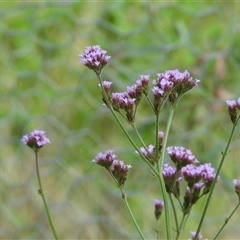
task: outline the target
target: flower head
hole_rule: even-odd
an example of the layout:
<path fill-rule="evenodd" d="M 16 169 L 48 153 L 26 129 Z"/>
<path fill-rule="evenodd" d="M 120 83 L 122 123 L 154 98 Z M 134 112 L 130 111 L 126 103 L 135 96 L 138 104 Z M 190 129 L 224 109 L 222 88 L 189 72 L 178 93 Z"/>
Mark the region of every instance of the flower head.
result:
<path fill-rule="evenodd" d="M 146 150 L 145 147 L 141 147 L 140 150 L 146 159 L 153 165 L 155 164 L 155 159 L 154 161 L 155 155 L 155 146 L 150 144 Z"/>
<path fill-rule="evenodd" d="M 228 112 L 230 116 L 231 120 L 233 124 L 236 123 L 237 119 L 237 109 L 240 109 L 240 98 L 236 100 L 226 100 L 227 106 L 228 108 Z"/>
<path fill-rule="evenodd" d="M 90 46 L 86 47 L 84 54 L 79 54 L 80 58 L 81 56 L 81 60 L 80 62 L 87 67 L 93 70 L 98 74 L 100 73 L 102 69 L 108 62 L 111 57 L 107 55 L 107 51 L 103 50 L 99 45 L 93 45 L 95 46 Z"/>
<path fill-rule="evenodd" d="M 25 144 L 31 148 L 33 148 L 35 152 L 36 151 L 44 145 L 50 143 L 51 143 L 49 139 L 45 136 L 45 132 L 40 130 L 34 130 L 28 134 L 23 136 L 21 140 L 22 143 Z"/>
<path fill-rule="evenodd" d="M 126 113 L 126 117 L 129 122 L 133 122 L 134 118 L 134 111 L 135 103 L 135 99 L 131 98 L 127 92 L 124 92 L 120 93 L 112 93 L 111 101 L 113 108 L 115 111 L 119 111 L 121 109 L 125 111 Z"/>
<path fill-rule="evenodd" d="M 155 218 L 158 220 L 159 219 L 162 213 L 164 206 L 164 202 L 163 200 L 155 199 L 154 198 L 155 206 L 155 212 L 154 210 Z"/>
<path fill-rule="evenodd" d="M 113 150 L 108 150 L 103 153 L 99 153 L 92 161 L 93 162 L 108 169 L 112 166 L 113 161 L 116 159 L 117 155 L 115 155 Z"/>
<path fill-rule="evenodd" d="M 138 83 L 142 83 L 141 84 L 143 88 L 143 92 L 146 96 L 148 93 L 149 83 L 150 75 L 140 75 L 140 79 L 136 82 Z"/>
<path fill-rule="evenodd" d="M 107 81 L 103 81 L 102 84 L 99 84 L 100 87 L 102 87 L 106 94 L 109 99 L 110 99 L 111 95 L 111 93 L 110 89 L 113 82 Z"/>
<path fill-rule="evenodd" d="M 160 107 L 166 98 L 170 104 L 174 104 L 176 101 L 178 99 L 186 92 L 193 88 L 195 86 L 201 81 L 199 80 L 195 80 L 192 78 L 187 70 L 183 72 L 183 73 L 176 69 L 174 70 L 168 70 L 163 73 L 159 73 L 158 72 L 157 77 L 153 82 L 154 86 L 152 90 L 153 91 L 154 99 L 154 106 L 156 111 L 159 111 Z"/>
<path fill-rule="evenodd" d="M 130 168 L 132 168 L 132 166 L 130 165 L 125 165 L 123 161 L 115 160 L 114 160 L 111 167 L 111 171 L 113 175 L 117 181 L 120 187 L 124 186 L 124 184 L 127 178 L 127 174 Z"/>
<path fill-rule="evenodd" d="M 198 161 L 194 155 L 192 154 L 191 150 L 187 149 L 186 149 L 183 147 L 176 146 L 174 147 L 170 146 L 172 147 L 167 147 L 168 154 L 170 155 L 172 161 L 173 161 L 179 171 L 182 167 L 183 167 L 189 164 L 199 163 L 198 162 Z"/>

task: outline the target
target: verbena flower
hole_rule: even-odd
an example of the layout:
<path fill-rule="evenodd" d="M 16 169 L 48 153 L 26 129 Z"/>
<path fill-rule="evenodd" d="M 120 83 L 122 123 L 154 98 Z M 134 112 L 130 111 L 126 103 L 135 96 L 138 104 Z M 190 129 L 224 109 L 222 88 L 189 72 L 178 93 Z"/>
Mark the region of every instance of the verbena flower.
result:
<path fill-rule="evenodd" d="M 108 169 L 112 166 L 113 161 L 115 160 L 117 156 L 117 155 L 113 153 L 115 152 L 112 150 L 108 150 L 103 153 L 99 153 L 92 161 L 92 162 L 104 167 Z"/>
<path fill-rule="evenodd" d="M 126 114 L 126 118 L 127 118 L 129 122 L 133 122 L 134 118 L 135 100 L 136 99 L 131 98 L 127 92 L 124 92 L 120 93 L 112 93 L 111 101 L 113 109 L 116 111 L 124 110 Z"/>
<path fill-rule="evenodd" d="M 199 80 L 195 80 L 192 78 L 187 70 L 183 72 L 183 73 L 176 69 L 174 70 L 168 70 L 163 73 L 159 73 L 158 72 L 157 77 L 153 82 L 154 86 L 152 90 L 153 91 L 154 99 L 154 106 L 156 111 L 158 112 L 160 108 L 164 101 L 165 100 L 167 99 L 169 103 L 173 105 L 183 94 L 191 89 L 195 86 L 201 81 Z"/>
<path fill-rule="evenodd" d="M 92 161 L 92 162 L 104 167 L 108 170 L 118 183 L 119 187 L 122 187 L 124 184 L 127 178 L 127 174 L 129 169 L 133 166 L 129 165 L 125 165 L 123 161 L 116 160 L 117 155 L 116 154 L 115 155 L 113 150 L 108 150 L 106 151 L 98 154 Z"/>
<path fill-rule="evenodd" d="M 140 75 L 140 79 L 136 81 L 138 82 L 136 83 L 141 83 L 143 89 L 143 93 L 146 95 L 148 95 L 149 84 L 150 76 L 151 75 Z"/>
<path fill-rule="evenodd" d="M 143 147 L 140 148 L 141 153 L 142 153 L 147 160 L 152 164 L 154 165 L 155 161 L 154 159 L 155 157 L 155 146 L 150 144 L 147 149 L 147 150 Z"/>
<path fill-rule="evenodd" d="M 22 143 L 25 144 L 31 148 L 33 148 L 35 152 L 36 151 L 40 148 L 46 144 L 51 143 L 49 139 L 45 136 L 45 131 L 39 130 L 34 130 L 28 134 L 23 136 L 21 140 Z"/>
<path fill-rule="evenodd" d="M 117 181 L 119 185 L 119 187 L 123 187 L 125 182 L 127 178 L 127 174 L 130 168 L 132 168 L 132 166 L 131 165 L 127 165 L 122 162 L 124 161 L 114 160 L 111 167 L 111 171 L 113 175 Z"/>
<path fill-rule="evenodd" d="M 211 167 L 210 163 L 206 164 L 205 164 L 198 166 L 196 166 L 192 164 L 186 166 L 181 169 L 181 174 L 184 178 L 188 185 L 185 193 L 183 207 L 183 212 L 186 214 L 189 210 L 192 205 L 196 203 L 200 196 L 201 196 L 208 193 L 214 180 L 215 176 L 215 169 Z"/>
<path fill-rule="evenodd" d="M 99 45 L 93 45 L 95 46 L 90 46 L 86 47 L 84 54 L 79 54 L 80 58 L 81 56 L 81 60 L 80 62 L 87 67 L 93 70 L 98 74 L 100 73 L 102 69 L 108 62 L 111 57 L 107 55 L 107 51 L 102 49 L 101 48 Z"/>
<path fill-rule="evenodd" d="M 170 156 L 172 161 L 173 161 L 176 166 L 177 170 L 179 170 L 183 167 L 189 164 L 199 163 L 198 162 L 198 161 L 194 155 L 192 154 L 191 150 L 185 148 L 180 146 L 169 146 L 171 147 L 167 147 L 167 151 Z"/>
<path fill-rule="evenodd" d="M 127 90 L 126 91 L 128 94 L 130 98 L 134 99 L 134 100 L 137 106 L 139 104 L 141 99 L 142 99 L 143 93 L 143 88 L 141 83 L 137 82 L 137 83 L 131 86 L 127 86 Z"/>
<path fill-rule="evenodd" d="M 154 198 L 155 208 L 154 214 L 156 219 L 158 220 L 160 217 L 162 213 L 164 206 L 164 202 L 163 200 L 155 199 Z"/>
<path fill-rule="evenodd" d="M 235 124 L 237 120 L 237 109 L 240 109 L 240 98 L 236 100 L 226 100 L 226 101 L 228 108 L 228 112 L 230 116 L 232 123 Z"/>

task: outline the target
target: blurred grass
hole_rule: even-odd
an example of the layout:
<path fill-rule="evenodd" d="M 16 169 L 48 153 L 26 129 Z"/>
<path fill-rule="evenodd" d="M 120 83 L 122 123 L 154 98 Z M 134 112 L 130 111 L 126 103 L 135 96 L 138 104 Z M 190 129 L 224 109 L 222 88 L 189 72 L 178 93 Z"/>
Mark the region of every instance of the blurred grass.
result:
<path fill-rule="evenodd" d="M 108 149 L 115 149 L 120 158 L 133 165 L 126 185 L 129 201 L 140 224 L 148 238 L 154 238 L 153 199 L 161 197 L 156 182 L 136 156 L 108 111 L 101 104 L 101 97 L 94 73 L 79 64 L 79 55 L 87 45 L 100 44 L 112 57 L 108 65 L 103 72 L 103 78 L 114 82 L 114 90 L 121 91 L 138 79 L 140 74 L 150 74 L 153 80 L 156 73 L 176 68 L 182 71 L 188 69 L 192 76 L 201 80 L 199 87 L 190 92 L 183 98 L 174 118 L 168 145 L 181 145 L 191 149 L 201 162 L 211 162 L 214 167 L 219 160 L 231 127 L 224 99 L 239 97 L 240 43 L 240 5 L 236 2 L 164 2 L 124 2 L 10 2 L 0 2 L 0 34 L 1 42 L 0 69 L 1 73 L 0 98 L 0 180 L 1 202 L 0 239 L 47 239 L 52 236 L 48 224 L 41 200 L 37 193 L 37 185 L 33 155 L 30 149 L 20 143 L 21 136 L 35 129 L 45 129 L 52 143 L 40 151 L 40 161 L 43 184 L 54 222 L 61 239 L 138 239 L 137 234 L 124 207 L 120 194 L 105 171 L 90 162 L 98 152 Z M 237 130 L 230 153 L 227 159 L 202 232 L 204 236 L 210 239 L 228 215 L 230 206 L 234 206 L 237 202 L 231 182 L 233 178 L 239 178 L 239 130 Z M 154 120 L 144 101 L 137 120 L 139 130 L 148 144 L 153 142 L 153 128 Z M 220 239 L 238 239 L 240 235 L 238 224 L 240 214 L 236 214 L 221 234 Z M 187 240 L 190 230 L 196 229 L 205 199 L 194 206 L 192 219 L 188 223 L 182 237 Z M 166 108 L 159 126 L 164 131 L 168 112 Z M 162 236 L 164 236 L 164 217 L 161 218 Z"/>

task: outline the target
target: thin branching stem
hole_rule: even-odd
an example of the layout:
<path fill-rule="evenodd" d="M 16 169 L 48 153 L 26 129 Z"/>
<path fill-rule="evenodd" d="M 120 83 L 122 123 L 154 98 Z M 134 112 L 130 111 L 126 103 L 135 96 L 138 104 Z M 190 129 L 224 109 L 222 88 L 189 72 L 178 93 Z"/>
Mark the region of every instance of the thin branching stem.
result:
<path fill-rule="evenodd" d="M 225 148 L 224 152 L 222 152 L 222 157 L 220 161 L 219 165 L 217 169 L 215 177 L 210 189 L 210 191 L 207 198 L 199 224 L 196 232 L 194 240 L 197 240 L 206 214 L 207 210 L 209 206 L 210 201 L 215 187 L 219 174 L 225 159 L 228 153 L 230 144 L 232 140 L 237 124 L 238 123 L 234 124 L 233 125 L 229 138 L 229 139 Z"/>
<path fill-rule="evenodd" d="M 224 223 L 221 228 L 220 228 L 218 232 L 213 239 L 213 240 L 217 239 L 217 238 L 221 232 L 227 224 L 233 215 L 240 205 L 240 201 L 231 213 L 228 218 L 225 219 Z"/>
<path fill-rule="evenodd" d="M 171 109 L 168 120 L 166 129 L 164 133 L 162 151 L 161 158 L 158 162 L 157 164 L 158 174 L 159 172 L 158 176 L 160 187 L 163 195 L 164 203 L 164 207 L 166 219 L 165 226 L 166 224 L 167 238 L 168 239 L 172 239 L 171 234 L 170 212 L 169 209 L 167 194 L 165 185 L 164 180 L 162 175 L 162 171 L 165 153 L 166 149 L 167 141 L 173 117 L 174 112 L 174 108 L 171 108 Z M 158 125 L 159 124 L 158 121 L 159 119 L 157 114 L 156 117 L 156 125 Z M 158 127 L 156 126 L 156 134 L 158 134 Z M 158 137 L 159 136 L 155 137 L 158 138 Z"/>
<path fill-rule="evenodd" d="M 39 187 L 38 192 L 41 196 L 43 200 L 44 205 L 47 215 L 50 226 L 52 231 L 55 238 L 55 240 L 58 240 L 59 239 L 57 234 L 53 223 L 51 218 L 50 211 L 49 211 L 47 203 L 45 198 L 43 189 L 42 187 L 40 175 L 38 163 L 38 158 L 37 149 L 34 150 L 35 154 L 36 166 L 37 176 Z"/>

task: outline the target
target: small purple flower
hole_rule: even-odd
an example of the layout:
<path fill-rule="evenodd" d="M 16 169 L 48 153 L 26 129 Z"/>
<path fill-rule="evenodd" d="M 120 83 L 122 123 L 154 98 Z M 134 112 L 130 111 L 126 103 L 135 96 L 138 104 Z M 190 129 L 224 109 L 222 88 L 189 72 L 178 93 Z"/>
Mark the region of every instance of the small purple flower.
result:
<path fill-rule="evenodd" d="M 172 193 L 172 189 L 175 183 L 175 181 L 174 183 L 175 177 L 177 173 L 177 172 L 176 168 L 175 168 L 171 166 L 167 163 L 165 164 L 163 164 L 162 174 L 164 179 L 166 190 L 168 193 Z"/>
<path fill-rule="evenodd" d="M 200 184 L 202 182 L 204 185 L 201 184 L 201 189 L 203 187 L 204 187 L 203 192 L 203 194 L 207 194 L 208 193 L 213 182 L 215 177 L 215 169 L 211 167 L 211 163 L 207 163 L 202 165 L 196 166 L 192 164 L 186 166 L 181 169 L 181 172 L 185 180 L 187 181 L 188 185 L 191 189 L 195 186 L 196 187 L 197 185 L 194 184 L 198 183 Z M 198 186 L 200 187 L 200 185 L 199 185 Z"/>
<path fill-rule="evenodd" d="M 171 166 L 167 163 L 165 163 L 164 165 L 163 163 L 163 168 L 162 173 L 165 181 L 166 179 L 167 181 L 173 178 L 174 178 L 174 177 L 176 173 L 176 168 L 175 168 Z"/>
<path fill-rule="evenodd" d="M 111 96 L 110 88 L 113 82 L 107 81 L 103 81 L 102 84 L 103 89 L 105 92 L 108 98 L 112 97 Z M 98 85 L 101 87 L 101 84 Z"/>
<path fill-rule="evenodd" d="M 195 183 L 199 182 L 202 178 L 202 170 L 198 167 L 192 164 L 190 164 L 186 166 L 181 169 L 181 172 L 185 180 L 188 184 L 188 185 L 191 189 Z"/>
<path fill-rule="evenodd" d="M 117 155 L 115 155 L 113 150 L 108 150 L 103 153 L 99 153 L 92 161 L 92 162 L 104 167 L 108 169 L 112 166 L 113 161 L 116 159 Z"/>
<path fill-rule="evenodd" d="M 31 148 L 33 148 L 35 152 L 36 151 L 44 145 L 50 143 L 51 143 L 49 139 L 45 136 L 45 131 L 38 130 L 34 130 L 29 134 L 28 135 L 24 135 L 21 140 L 22 143 L 25 144 Z"/>
<path fill-rule="evenodd" d="M 130 168 L 132 168 L 132 166 L 130 165 L 125 165 L 123 161 L 115 160 L 114 160 L 111 167 L 111 171 L 116 180 L 117 180 L 119 187 L 123 187 L 125 182 L 127 178 L 127 174 Z"/>
<path fill-rule="evenodd" d="M 127 92 L 130 98 L 134 99 L 136 104 L 138 105 L 139 104 L 142 97 L 143 89 L 141 83 L 137 82 L 139 83 L 133 84 L 135 85 L 129 86 L 127 88 Z"/>
<path fill-rule="evenodd" d="M 228 108 L 228 112 L 230 116 L 232 123 L 235 124 L 237 120 L 237 109 L 240 109 L 240 98 L 236 100 L 226 100 L 226 101 Z"/>
<path fill-rule="evenodd" d="M 159 130 L 158 135 L 159 144 L 162 144 L 164 135 L 164 132 L 160 131 Z"/>
<path fill-rule="evenodd" d="M 152 164 L 156 163 L 155 162 L 154 160 L 155 154 L 155 146 L 150 144 L 147 149 L 147 150 L 143 147 L 140 148 L 140 150 L 147 160 Z"/>
<path fill-rule="evenodd" d="M 168 154 L 170 155 L 172 161 L 173 161 L 177 168 L 177 170 L 179 170 L 183 167 L 189 164 L 199 163 L 198 162 L 198 161 L 194 155 L 192 154 L 191 150 L 187 149 L 183 148 L 185 147 L 180 147 L 176 146 L 174 147 L 170 146 L 172 147 L 167 147 Z"/>
<path fill-rule="evenodd" d="M 124 92 L 120 93 L 112 93 L 111 101 L 113 108 L 116 111 L 120 111 L 118 110 L 123 109 L 126 113 L 126 117 L 129 122 L 133 122 L 134 118 L 134 117 L 135 99 L 133 99 L 129 96 L 127 92 Z"/>
<path fill-rule="evenodd" d="M 240 180 L 238 179 L 234 179 L 233 182 L 235 189 L 235 191 L 239 197 L 240 200 Z"/>
<path fill-rule="evenodd" d="M 108 62 L 111 57 L 107 55 L 107 51 L 103 50 L 99 45 L 93 45 L 95 46 L 90 46 L 86 47 L 84 54 L 79 54 L 80 58 L 81 56 L 81 60 L 80 62 L 87 67 L 93 70 L 98 74 L 100 73 L 102 69 Z"/>
<path fill-rule="evenodd" d="M 140 79 L 138 81 L 137 79 L 137 84 L 141 83 L 143 89 L 143 93 L 146 95 L 148 95 L 149 84 L 150 76 L 151 75 L 140 75 Z"/>
<path fill-rule="evenodd" d="M 158 220 L 159 219 L 162 213 L 164 206 L 164 202 L 163 200 L 155 199 L 154 198 L 155 206 L 155 212 L 154 210 L 155 218 Z"/>

